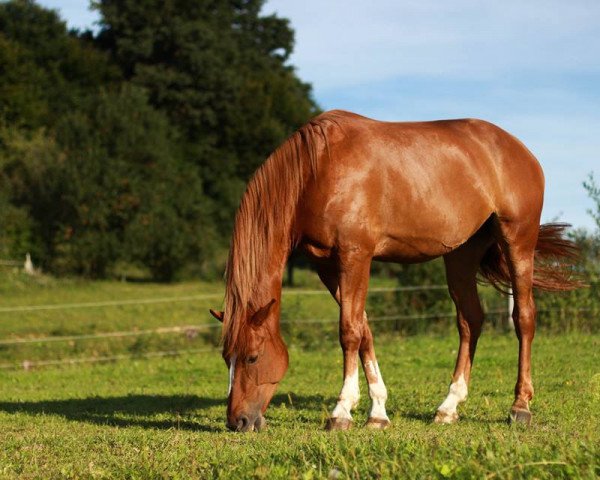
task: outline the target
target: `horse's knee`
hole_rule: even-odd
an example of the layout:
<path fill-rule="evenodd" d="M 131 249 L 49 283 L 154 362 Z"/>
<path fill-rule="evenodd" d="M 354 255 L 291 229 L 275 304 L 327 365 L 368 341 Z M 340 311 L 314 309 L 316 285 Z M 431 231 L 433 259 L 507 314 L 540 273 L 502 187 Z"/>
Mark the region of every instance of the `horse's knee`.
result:
<path fill-rule="evenodd" d="M 343 351 L 357 351 L 359 348 L 361 343 L 362 337 L 361 333 L 356 329 L 348 329 L 340 334 L 340 341 Z"/>

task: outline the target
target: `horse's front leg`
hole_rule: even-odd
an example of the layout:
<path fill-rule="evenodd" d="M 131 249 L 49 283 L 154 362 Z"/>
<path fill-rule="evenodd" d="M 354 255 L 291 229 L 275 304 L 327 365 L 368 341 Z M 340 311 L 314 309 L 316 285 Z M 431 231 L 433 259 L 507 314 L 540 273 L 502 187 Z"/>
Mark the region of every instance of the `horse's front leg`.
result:
<path fill-rule="evenodd" d="M 366 426 L 375 429 L 385 429 L 391 424 L 386 412 L 385 403 L 387 399 L 387 391 L 377 361 L 373 341 L 373 337 L 368 324 L 367 314 L 363 311 L 364 327 L 359 349 L 360 356 L 369 388 L 369 393 L 372 403 L 370 414 Z M 317 269 L 319 276 L 340 307 L 341 301 L 339 285 L 339 275 L 336 267 L 326 264 L 320 264 Z M 355 391 L 357 398 L 359 393 L 358 380 L 358 375 L 348 378 L 348 395 L 344 394 L 343 398 L 353 397 Z M 352 409 L 352 405 L 348 408 L 343 404 L 339 407 L 343 414 L 347 411 Z M 333 428 L 330 420 L 327 428 Z"/>
<path fill-rule="evenodd" d="M 339 293 L 340 311 L 339 336 L 344 358 L 344 382 L 336 405 L 326 425 L 327 430 L 345 430 L 350 428 L 352 424 L 351 411 L 359 402 L 358 354 L 365 328 L 364 314 L 371 258 L 357 255 L 354 250 L 353 252 L 340 258 L 339 275 Z"/>
<path fill-rule="evenodd" d="M 385 405 L 387 398 L 387 390 L 382 377 L 378 364 L 375 353 L 372 334 L 368 322 L 366 312 L 364 312 L 364 320 L 363 335 L 360 346 L 359 351 L 365 375 L 369 388 L 369 393 L 372 403 L 370 414 L 366 426 L 373 429 L 387 429 L 391 424 L 387 415 Z"/>

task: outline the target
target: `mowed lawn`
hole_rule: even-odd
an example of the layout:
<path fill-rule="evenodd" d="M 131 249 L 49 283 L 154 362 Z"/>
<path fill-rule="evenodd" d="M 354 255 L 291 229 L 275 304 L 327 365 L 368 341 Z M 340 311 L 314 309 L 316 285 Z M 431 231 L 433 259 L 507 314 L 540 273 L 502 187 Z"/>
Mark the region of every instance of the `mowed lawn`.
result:
<path fill-rule="evenodd" d="M 389 411 L 393 426 L 386 432 L 363 430 L 369 399 L 362 379 L 362 396 L 353 431 L 329 433 L 322 429 L 328 411 L 333 407 L 341 382 L 341 353 L 334 342 L 309 351 L 290 350 L 291 367 L 267 413 L 269 425 L 265 432 L 246 434 L 229 433 L 223 425 L 228 372 L 217 351 L 171 358 L 143 359 L 96 365 L 81 365 L 0 372 L 0 478 L 442 478 L 597 478 L 600 474 L 600 335 L 545 336 L 541 331 L 534 344 L 534 423 L 529 427 L 507 425 L 505 421 L 511 402 L 516 372 L 517 342 L 511 335 L 484 334 L 479 347 L 468 401 L 460 408 L 461 420 L 453 426 L 432 424 L 433 412 L 445 395 L 455 356 L 457 337 L 420 336 L 405 338 L 390 335 L 376 339 L 380 363 L 389 391 Z"/>

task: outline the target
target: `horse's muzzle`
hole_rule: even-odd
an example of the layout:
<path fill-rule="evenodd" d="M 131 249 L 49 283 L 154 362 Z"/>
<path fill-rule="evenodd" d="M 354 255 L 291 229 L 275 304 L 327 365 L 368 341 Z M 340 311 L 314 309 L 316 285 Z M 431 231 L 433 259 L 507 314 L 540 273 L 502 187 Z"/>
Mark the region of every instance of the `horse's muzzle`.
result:
<path fill-rule="evenodd" d="M 266 421 L 260 413 L 254 416 L 250 416 L 243 414 L 238 417 L 234 423 L 227 421 L 227 428 L 233 431 L 240 432 L 257 431 L 257 432 L 265 428 L 266 424 Z"/>

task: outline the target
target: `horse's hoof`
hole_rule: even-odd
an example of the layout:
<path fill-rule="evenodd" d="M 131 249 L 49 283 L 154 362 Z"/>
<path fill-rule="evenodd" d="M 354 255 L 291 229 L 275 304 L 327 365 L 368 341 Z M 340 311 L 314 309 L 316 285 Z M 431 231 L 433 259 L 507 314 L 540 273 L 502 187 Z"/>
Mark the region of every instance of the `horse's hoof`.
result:
<path fill-rule="evenodd" d="M 325 430 L 329 431 L 336 430 L 349 430 L 352 425 L 352 420 L 344 418 L 328 418 L 325 426 Z"/>
<path fill-rule="evenodd" d="M 391 422 L 386 418 L 384 419 L 380 418 L 376 418 L 370 417 L 367 421 L 365 425 L 366 428 L 376 430 L 384 430 L 390 427 L 391 426 Z"/>
<path fill-rule="evenodd" d="M 459 417 L 457 412 L 447 412 L 440 410 L 438 410 L 435 415 L 434 422 L 440 424 L 451 424 L 457 422 Z"/>
<path fill-rule="evenodd" d="M 532 413 L 527 410 L 516 409 L 512 409 L 509 416 L 509 423 L 511 424 L 518 423 L 522 423 L 530 426 L 532 419 Z"/>

